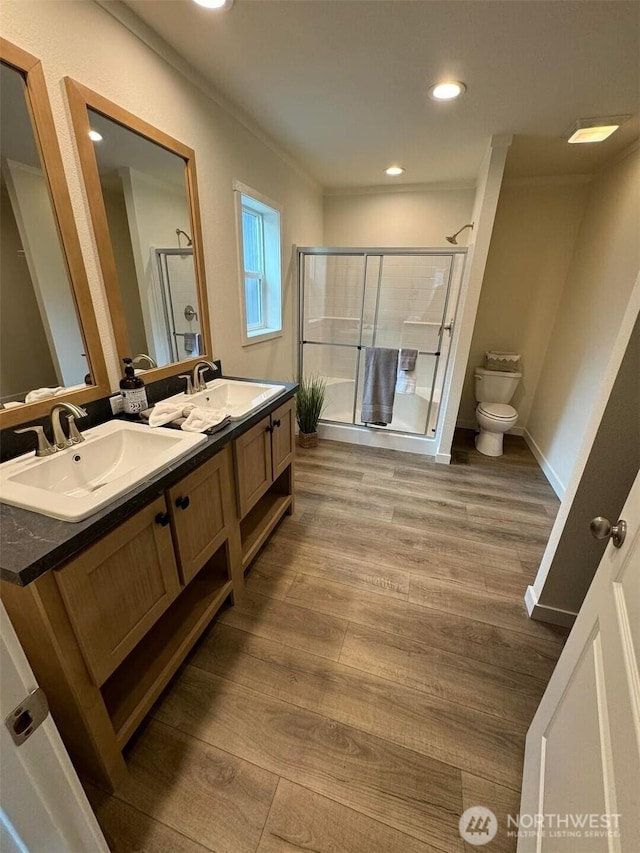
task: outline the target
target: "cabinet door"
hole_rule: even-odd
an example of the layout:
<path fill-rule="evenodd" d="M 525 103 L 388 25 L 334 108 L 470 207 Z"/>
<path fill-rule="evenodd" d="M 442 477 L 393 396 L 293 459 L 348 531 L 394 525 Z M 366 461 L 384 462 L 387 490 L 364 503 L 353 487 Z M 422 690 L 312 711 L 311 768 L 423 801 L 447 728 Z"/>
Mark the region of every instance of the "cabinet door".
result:
<path fill-rule="evenodd" d="M 295 402 L 293 399 L 276 410 L 271 414 L 272 436 L 272 477 L 274 481 L 293 460 L 295 443 Z"/>
<path fill-rule="evenodd" d="M 160 497 L 54 573 L 55 579 L 88 667 L 97 685 L 101 685 L 129 653 L 176 597 L 180 589 L 168 516 L 164 497 Z"/>
<path fill-rule="evenodd" d="M 232 521 L 229 517 L 231 471 L 230 464 L 230 446 L 223 450 L 194 471 L 167 492 L 179 568 L 183 584 L 187 584 L 227 538 L 227 525 Z"/>
<path fill-rule="evenodd" d="M 272 481 L 271 448 L 271 433 L 272 429 L 269 416 L 234 441 L 234 447 L 238 517 L 242 519 L 268 489 Z"/>

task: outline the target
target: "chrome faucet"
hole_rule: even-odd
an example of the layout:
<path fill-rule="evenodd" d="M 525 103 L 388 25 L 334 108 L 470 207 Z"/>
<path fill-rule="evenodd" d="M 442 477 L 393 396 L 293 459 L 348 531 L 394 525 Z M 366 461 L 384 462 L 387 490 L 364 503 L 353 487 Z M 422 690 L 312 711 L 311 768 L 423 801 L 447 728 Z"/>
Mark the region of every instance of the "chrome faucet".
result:
<path fill-rule="evenodd" d="M 88 415 L 87 411 L 83 408 L 68 402 L 61 402 L 54 405 L 50 412 L 50 417 L 53 434 L 53 440 L 56 450 L 62 450 L 84 441 L 84 438 L 78 429 L 75 422 L 76 418 L 82 418 Z M 60 415 L 64 412 L 68 412 L 69 438 L 66 437 L 60 420 Z"/>
<path fill-rule="evenodd" d="M 57 447 L 49 442 L 44 432 L 44 428 L 40 425 L 22 428 L 14 431 L 17 434 L 32 432 L 36 433 L 37 441 L 36 457 L 45 457 L 53 454 L 57 451 Z"/>
<path fill-rule="evenodd" d="M 194 392 L 206 390 L 206 383 L 204 380 L 203 375 L 208 368 L 212 370 L 214 374 L 218 372 L 218 366 L 211 361 L 206 360 L 202 360 L 197 362 L 193 370 L 193 383 Z"/>
<path fill-rule="evenodd" d="M 135 364 L 141 360 L 145 360 L 148 362 L 149 368 L 157 368 L 157 363 L 152 357 L 145 353 L 141 353 L 137 355 L 132 359 L 132 364 L 136 365 Z"/>

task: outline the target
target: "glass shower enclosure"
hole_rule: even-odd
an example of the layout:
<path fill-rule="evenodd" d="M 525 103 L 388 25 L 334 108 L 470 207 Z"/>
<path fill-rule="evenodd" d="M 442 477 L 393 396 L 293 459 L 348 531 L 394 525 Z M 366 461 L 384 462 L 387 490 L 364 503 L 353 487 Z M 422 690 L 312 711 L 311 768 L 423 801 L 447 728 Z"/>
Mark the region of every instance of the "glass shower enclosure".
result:
<path fill-rule="evenodd" d="M 300 319 L 299 364 L 301 376 L 323 376 L 327 384 L 326 404 L 321 421 L 432 438 L 436 433 L 462 274 L 467 249 L 345 249 L 301 248 L 298 252 L 300 291 Z M 392 421 L 385 427 L 362 424 L 361 413 L 366 347 L 407 348 L 418 350 L 414 392 L 395 395 Z"/>

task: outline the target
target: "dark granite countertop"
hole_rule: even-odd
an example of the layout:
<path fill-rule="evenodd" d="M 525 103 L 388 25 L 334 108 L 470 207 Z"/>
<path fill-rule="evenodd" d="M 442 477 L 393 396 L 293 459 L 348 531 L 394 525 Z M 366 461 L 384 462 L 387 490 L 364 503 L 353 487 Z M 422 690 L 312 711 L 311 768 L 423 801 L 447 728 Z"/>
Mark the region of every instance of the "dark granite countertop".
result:
<path fill-rule="evenodd" d="M 148 503 L 217 453 L 227 444 L 241 435 L 293 396 L 297 388 L 296 382 L 277 382 L 285 386 L 284 392 L 244 419 L 230 423 L 227 427 L 194 448 L 189 454 L 129 491 L 103 509 L 81 522 L 65 522 L 19 508 L 0 503 L 0 578 L 25 587 L 47 571 L 57 567 L 114 528 L 128 516 Z"/>

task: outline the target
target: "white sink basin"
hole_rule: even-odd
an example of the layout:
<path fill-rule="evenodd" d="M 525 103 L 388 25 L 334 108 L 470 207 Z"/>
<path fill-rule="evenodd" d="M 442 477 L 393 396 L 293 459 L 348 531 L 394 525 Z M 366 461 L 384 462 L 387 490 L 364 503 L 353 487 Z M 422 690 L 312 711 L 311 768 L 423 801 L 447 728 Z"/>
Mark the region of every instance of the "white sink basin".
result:
<path fill-rule="evenodd" d="M 207 384 L 207 390 L 191 395 L 182 394 L 173 399 L 185 400 L 185 405 L 194 405 L 199 407 L 218 410 L 229 416 L 234 421 L 245 417 L 285 390 L 285 385 L 265 384 L 226 379 L 216 379 Z"/>
<path fill-rule="evenodd" d="M 206 436 L 164 428 L 151 429 L 146 425 L 113 420 L 83 432 L 86 441 L 51 456 L 38 458 L 32 452 L 0 465 L 0 501 L 65 521 L 80 521 L 88 517 L 158 471 L 179 459 L 200 443 L 206 441 Z"/>

